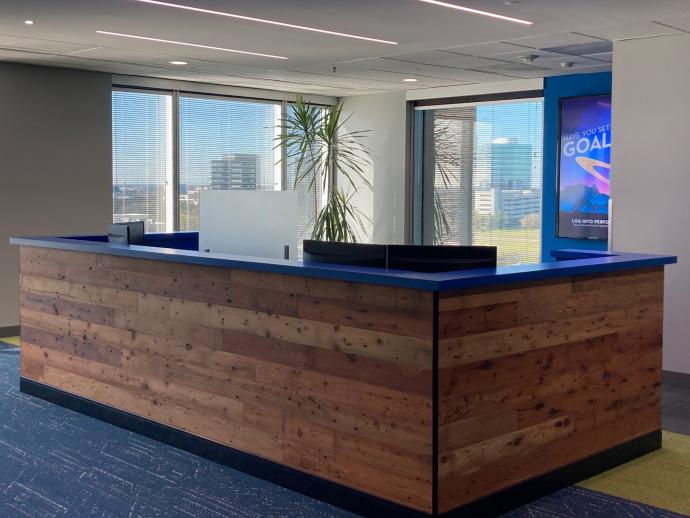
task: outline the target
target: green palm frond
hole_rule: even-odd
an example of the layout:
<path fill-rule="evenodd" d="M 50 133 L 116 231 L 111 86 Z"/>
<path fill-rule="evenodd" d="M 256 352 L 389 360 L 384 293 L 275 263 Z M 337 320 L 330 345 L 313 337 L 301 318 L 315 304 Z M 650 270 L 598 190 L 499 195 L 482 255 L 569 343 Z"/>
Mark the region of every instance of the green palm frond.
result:
<path fill-rule="evenodd" d="M 344 116 L 342 102 L 327 109 L 306 102 L 299 95 L 280 125 L 280 134 L 276 139 L 276 146 L 286 149 L 284 158 L 295 171 L 293 189 L 300 184 L 306 185 L 313 197 L 315 214 L 312 238 L 331 241 L 355 242 L 366 234 L 366 224 L 369 218 L 352 203 L 353 196 L 361 186 L 372 188 L 369 172 L 372 165 L 371 152 L 365 143 L 369 130 L 350 131 L 345 128 L 352 114 Z M 318 189 L 326 193 L 326 205 L 318 209 Z"/>

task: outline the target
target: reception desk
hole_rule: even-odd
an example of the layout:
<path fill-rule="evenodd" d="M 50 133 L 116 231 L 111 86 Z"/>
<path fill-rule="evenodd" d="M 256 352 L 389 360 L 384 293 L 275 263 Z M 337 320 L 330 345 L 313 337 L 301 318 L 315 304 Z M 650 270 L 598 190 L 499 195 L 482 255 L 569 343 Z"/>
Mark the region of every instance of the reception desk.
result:
<path fill-rule="evenodd" d="M 675 257 L 563 251 L 550 263 L 458 272 L 429 274 L 197 253 L 195 233 L 148 236 L 147 246 L 108 245 L 103 236 L 12 239 L 21 249 L 21 390 L 106 420 L 362 514 L 376 516 L 491 515 L 660 447 L 660 399 L 664 265 L 675 262 Z"/>

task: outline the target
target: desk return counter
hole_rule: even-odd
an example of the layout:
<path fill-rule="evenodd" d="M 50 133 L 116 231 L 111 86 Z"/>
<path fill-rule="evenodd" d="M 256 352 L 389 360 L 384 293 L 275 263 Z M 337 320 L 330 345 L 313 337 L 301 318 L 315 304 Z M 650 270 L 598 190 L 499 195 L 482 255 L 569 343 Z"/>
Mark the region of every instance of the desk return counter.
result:
<path fill-rule="evenodd" d="M 556 261 L 542 264 L 430 273 L 198 253 L 194 233 L 147 236 L 144 246 L 108 244 L 105 236 L 12 239 L 21 249 L 21 390 L 113 423 L 362 514 L 374 516 L 489 516 L 660 447 L 660 400 L 664 266 L 676 261 L 668 256 L 560 251 Z"/>

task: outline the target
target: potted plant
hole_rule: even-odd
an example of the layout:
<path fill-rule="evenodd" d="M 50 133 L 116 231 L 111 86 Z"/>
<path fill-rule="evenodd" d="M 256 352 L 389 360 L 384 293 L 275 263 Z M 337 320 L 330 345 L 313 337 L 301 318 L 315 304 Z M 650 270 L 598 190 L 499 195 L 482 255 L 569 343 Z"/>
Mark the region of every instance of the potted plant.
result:
<path fill-rule="evenodd" d="M 314 205 L 312 239 L 343 242 L 356 242 L 367 233 L 365 223 L 372 221 L 352 202 L 360 187 L 371 188 L 368 169 L 372 164 L 371 153 L 363 141 L 369 130 L 349 131 L 344 127 L 352 115 L 344 116 L 342 103 L 326 108 L 308 103 L 299 95 L 290 107 L 280 127 L 280 136 L 276 138 L 278 146 L 285 150 L 282 158 L 295 170 L 293 188 L 301 183 L 306 184 Z M 320 201 L 323 196 L 324 202 L 322 207 Z"/>

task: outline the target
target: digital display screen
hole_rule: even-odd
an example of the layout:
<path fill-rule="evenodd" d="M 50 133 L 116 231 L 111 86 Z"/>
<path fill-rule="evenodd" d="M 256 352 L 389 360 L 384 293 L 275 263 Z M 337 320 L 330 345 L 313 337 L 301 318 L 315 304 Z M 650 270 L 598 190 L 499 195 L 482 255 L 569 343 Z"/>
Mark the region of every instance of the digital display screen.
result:
<path fill-rule="evenodd" d="M 611 123 L 611 95 L 598 95 L 594 96 L 561 98 L 560 113 L 559 146 L 558 237 L 584 239 L 608 239 L 608 207 L 610 191 Z"/>

